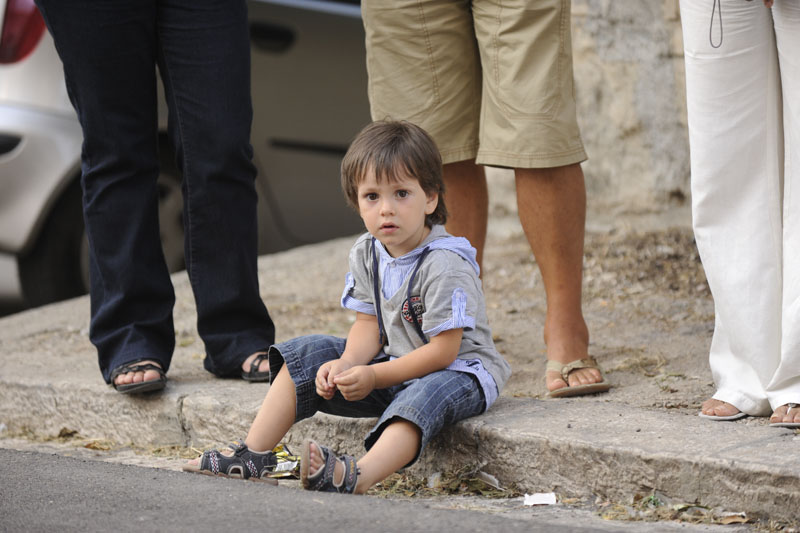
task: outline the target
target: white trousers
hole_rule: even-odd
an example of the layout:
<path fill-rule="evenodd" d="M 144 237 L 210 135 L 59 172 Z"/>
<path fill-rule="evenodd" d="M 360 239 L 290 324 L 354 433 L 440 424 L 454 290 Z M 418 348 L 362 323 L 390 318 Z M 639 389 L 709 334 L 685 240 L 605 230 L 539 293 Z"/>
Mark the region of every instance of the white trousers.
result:
<path fill-rule="evenodd" d="M 713 397 L 726 402 L 751 415 L 766 415 L 779 406 L 791 402 L 800 403 L 800 0 L 776 0 L 772 9 L 765 8 L 761 0 L 720 0 L 721 26 L 718 11 L 712 20 L 713 0 L 680 0 L 684 42 L 691 163 L 693 223 L 697 244 L 715 303 L 715 328 L 710 351 L 710 364 L 717 390 Z"/>

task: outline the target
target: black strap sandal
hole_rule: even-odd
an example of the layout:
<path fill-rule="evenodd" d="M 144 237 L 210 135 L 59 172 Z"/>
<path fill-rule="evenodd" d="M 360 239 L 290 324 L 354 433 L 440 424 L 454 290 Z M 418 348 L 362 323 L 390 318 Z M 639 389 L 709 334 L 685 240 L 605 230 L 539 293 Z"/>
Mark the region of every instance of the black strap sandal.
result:
<path fill-rule="evenodd" d="M 251 451 L 244 442 L 235 441 L 227 447 L 234 452 L 232 456 L 225 456 L 217 450 L 212 450 L 204 452 L 198 464 L 186 464 L 181 468 L 185 471 L 209 475 L 253 480 L 266 482 L 277 485 L 277 480 L 271 478 L 278 464 L 278 459 L 273 451 L 259 453 Z"/>
<path fill-rule="evenodd" d="M 303 445 L 300 468 L 302 484 L 305 489 L 324 492 L 354 493 L 357 483 L 359 472 L 355 458 L 349 455 L 343 455 L 336 457 L 330 448 L 320 445 L 312 440 L 307 439 Z M 325 460 L 325 464 L 313 476 L 309 476 L 310 454 L 310 447 L 312 443 L 319 449 Z M 344 466 L 344 474 L 339 484 L 334 481 L 334 471 L 337 461 Z"/>
<path fill-rule="evenodd" d="M 257 371 L 263 361 L 268 361 L 268 352 L 263 352 L 257 354 L 250 364 L 250 368 L 246 371 L 243 370 L 241 375 L 242 379 L 252 382 L 264 382 L 269 380 L 270 374 L 269 370 L 263 371 Z"/>
<path fill-rule="evenodd" d="M 111 384 L 117 391 L 123 394 L 127 394 L 153 392 L 161 390 L 165 388 L 167 381 L 166 375 L 162 368 L 152 363 L 147 363 L 135 362 L 121 365 L 113 370 L 110 378 Z M 158 378 L 137 383 L 123 384 L 116 385 L 114 381 L 117 376 L 131 372 L 143 372 L 149 370 L 154 370 L 159 374 Z"/>

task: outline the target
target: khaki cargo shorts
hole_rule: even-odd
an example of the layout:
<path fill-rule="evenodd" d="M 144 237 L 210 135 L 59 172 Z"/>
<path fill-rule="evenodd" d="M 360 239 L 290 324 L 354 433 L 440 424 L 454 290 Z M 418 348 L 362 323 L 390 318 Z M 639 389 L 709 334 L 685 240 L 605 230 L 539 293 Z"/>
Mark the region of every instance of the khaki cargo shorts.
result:
<path fill-rule="evenodd" d="M 476 158 L 479 164 L 517 168 L 545 168 L 562 166 L 583 161 L 586 157 L 577 123 L 573 82 L 570 19 L 570 0 L 459 1 L 441 0 L 362 0 L 362 12 L 366 33 L 369 94 L 373 119 L 404 119 L 420 125 L 434 137 L 446 163 Z"/>

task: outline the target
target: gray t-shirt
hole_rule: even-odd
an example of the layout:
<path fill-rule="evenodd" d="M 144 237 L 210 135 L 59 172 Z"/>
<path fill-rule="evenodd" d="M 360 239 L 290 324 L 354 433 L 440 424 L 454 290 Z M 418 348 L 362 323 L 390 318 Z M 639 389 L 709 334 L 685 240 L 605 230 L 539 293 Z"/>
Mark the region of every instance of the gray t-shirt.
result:
<path fill-rule="evenodd" d="M 428 339 L 445 330 L 463 328 L 462 342 L 456 361 L 448 368 L 473 374 L 481 383 L 488 408 L 494 401 L 510 376 L 510 366 L 495 348 L 490 331 L 474 250 L 466 239 L 447 234 L 443 226 L 436 225 L 418 248 L 398 258 L 391 257 L 380 242 L 369 234 L 362 235 L 351 249 L 349 260 L 350 268 L 342 298 L 342 307 L 373 315 L 378 315 L 375 305 L 373 242 L 378 265 L 380 316 L 388 341 L 383 352 L 392 357 L 400 357 L 423 345 L 423 341 L 413 321 L 409 305 L 414 307 L 423 335 Z M 407 291 L 411 281 L 410 304 Z"/>

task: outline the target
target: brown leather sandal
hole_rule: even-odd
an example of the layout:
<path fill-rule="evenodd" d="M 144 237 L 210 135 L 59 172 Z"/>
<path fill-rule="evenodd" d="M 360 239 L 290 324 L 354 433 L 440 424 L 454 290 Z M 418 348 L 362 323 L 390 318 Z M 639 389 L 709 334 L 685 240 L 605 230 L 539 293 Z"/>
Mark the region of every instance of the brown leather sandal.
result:
<path fill-rule="evenodd" d="M 602 381 L 594 383 L 563 387 L 546 393 L 548 398 L 557 398 L 575 396 L 605 392 L 611 388 L 611 384 L 606 381 L 595 359 L 591 356 L 584 359 L 578 360 L 565 364 L 552 360 L 547 360 L 546 371 L 553 371 L 559 373 L 565 383 L 569 383 L 569 375 L 572 371 L 583 368 L 595 368 L 601 372 Z"/>

